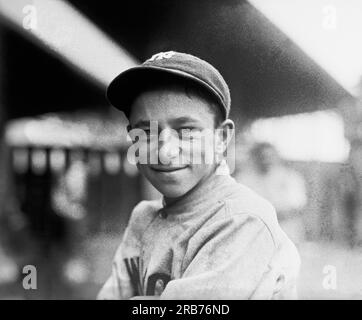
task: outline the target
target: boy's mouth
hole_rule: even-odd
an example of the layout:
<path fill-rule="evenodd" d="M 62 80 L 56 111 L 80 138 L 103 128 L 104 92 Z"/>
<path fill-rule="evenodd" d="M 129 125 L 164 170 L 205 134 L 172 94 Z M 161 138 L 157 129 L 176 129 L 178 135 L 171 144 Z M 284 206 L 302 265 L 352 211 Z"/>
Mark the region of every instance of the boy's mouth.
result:
<path fill-rule="evenodd" d="M 157 172 L 166 172 L 166 173 L 178 171 L 186 168 L 188 166 L 167 166 L 157 165 L 155 166 L 154 166 L 149 167 L 153 170 Z"/>

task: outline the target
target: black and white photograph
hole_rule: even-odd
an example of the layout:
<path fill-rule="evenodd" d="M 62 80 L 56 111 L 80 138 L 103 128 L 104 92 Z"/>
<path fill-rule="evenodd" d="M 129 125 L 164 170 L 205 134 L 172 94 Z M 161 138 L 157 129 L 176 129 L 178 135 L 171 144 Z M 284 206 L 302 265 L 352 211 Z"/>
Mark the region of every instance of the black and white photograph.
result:
<path fill-rule="evenodd" d="M 231 313 L 231 300 L 362 300 L 362 1 L 358 0 L 87 0 L 0 0 L 0 300 L 97 300 L 131 300 L 127 318 L 161 318 L 217 315 L 226 320 Z M 171 308 L 157 300 L 185 301 Z"/>

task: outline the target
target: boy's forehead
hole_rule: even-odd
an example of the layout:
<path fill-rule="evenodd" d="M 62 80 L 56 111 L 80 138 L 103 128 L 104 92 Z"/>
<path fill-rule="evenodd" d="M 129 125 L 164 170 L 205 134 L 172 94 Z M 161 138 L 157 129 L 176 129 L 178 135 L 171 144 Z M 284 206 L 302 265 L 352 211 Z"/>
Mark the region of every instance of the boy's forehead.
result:
<path fill-rule="evenodd" d="M 161 88 L 145 91 L 139 94 L 132 105 L 130 117 L 130 122 L 142 120 L 166 120 L 180 118 L 180 117 L 193 119 L 202 119 L 209 114 L 211 118 L 213 118 L 206 100 L 196 96 L 191 96 L 186 93 L 186 91 L 179 87 L 168 87 L 166 88 Z"/>

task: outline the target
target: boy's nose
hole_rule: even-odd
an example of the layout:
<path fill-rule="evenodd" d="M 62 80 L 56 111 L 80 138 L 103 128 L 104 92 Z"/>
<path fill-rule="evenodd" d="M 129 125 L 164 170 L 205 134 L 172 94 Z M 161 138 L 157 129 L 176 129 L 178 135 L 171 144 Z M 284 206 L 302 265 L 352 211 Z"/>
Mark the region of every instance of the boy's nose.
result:
<path fill-rule="evenodd" d="M 175 134 L 170 130 L 163 130 L 160 135 L 159 138 L 159 152 L 158 150 L 159 157 L 159 161 L 163 164 L 168 164 L 179 155 L 180 149 L 180 145 L 177 133 Z"/>

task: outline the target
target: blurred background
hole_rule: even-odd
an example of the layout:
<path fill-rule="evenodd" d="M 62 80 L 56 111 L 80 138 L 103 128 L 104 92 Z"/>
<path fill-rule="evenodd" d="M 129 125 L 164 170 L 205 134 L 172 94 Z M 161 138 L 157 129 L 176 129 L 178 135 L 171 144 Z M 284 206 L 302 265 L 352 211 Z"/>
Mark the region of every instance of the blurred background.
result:
<path fill-rule="evenodd" d="M 68 0 L 0 0 L 0 299 L 93 299 L 110 273 L 112 258 L 121 239 L 133 206 L 142 199 L 150 199 L 160 196 L 143 179 L 126 157 L 127 149 L 126 121 L 122 113 L 110 107 L 105 98 L 105 88 L 115 75 L 161 51 L 175 50 L 194 54 L 210 62 L 219 69 L 230 86 L 232 99 L 232 119 L 236 122 L 235 157 L 234 177 L 271 201 L 276 208 L 280 224 L 297 245 L 303 260 L 298 293 L 302 299 L 362 299 L 362 132 L 362 45 L 360 41 L 362 30 L 362 5 L 360 1 L 325 0 L 189 0 L 109 1 L 105 4 L 94 1 Z M 37 272 L 37 289 L 23 289 L 26 265 L 35 265 Z"/>

